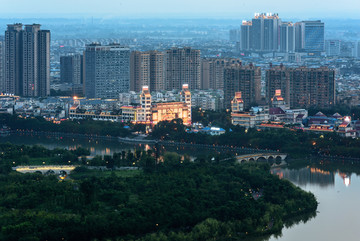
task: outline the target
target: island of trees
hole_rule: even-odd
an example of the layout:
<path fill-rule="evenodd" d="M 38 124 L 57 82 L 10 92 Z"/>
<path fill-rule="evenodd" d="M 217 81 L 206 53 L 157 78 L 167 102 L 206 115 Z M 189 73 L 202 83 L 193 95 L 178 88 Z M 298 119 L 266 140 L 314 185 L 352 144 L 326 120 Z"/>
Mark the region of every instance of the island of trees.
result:
<path fill-rule="evenodd" d="M 0 178 L 0 240 L 218 240 L 235 240 L 247 237 L 279 233 L 284 225 L 290 225 L 294 217 L 305 214 L 309 217 L 316 211 L 317 203 L 314 195 L 303 191 L 289 182 L 270 174 L 268 165 L 263 163 L 237 164 L 232 161 L 220 162 L 216 160 L 201 159 L 190 162 L 187 157 L 182 157 L 175 153 L 167 153 L 159 157 L 150 151 L 116 153 L 103 158 L 106 164 L 127 165 L 131 162 L 136 162 L 140 169 L 136 170 L 114 170 L 114 166 L 108 171 L 101 172 L 87 169 L 83 156 L 88 154 L 87 150 L 81 148 L 73 151 L 58 149 L 50 150 L 37 146 L 20 146 L 8 144 L 0 144 L 1 171 Z M 59 180 L 56 175 L 23 174 L 12 171 L 9 167 L 20 164 L 36 164 L 43 160 L 55 164 L 64 164 L 70 162 L 79 166 L 71 173 L 70 178 L 63 181 Z"/>

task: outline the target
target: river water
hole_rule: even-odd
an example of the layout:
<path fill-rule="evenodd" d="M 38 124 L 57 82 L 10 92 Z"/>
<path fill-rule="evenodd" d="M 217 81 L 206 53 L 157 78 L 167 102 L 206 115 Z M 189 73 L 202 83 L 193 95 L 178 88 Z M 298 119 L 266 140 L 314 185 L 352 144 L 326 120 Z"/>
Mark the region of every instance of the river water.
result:
<path fill-rule="evenodd" d="M 280 177 L 289 180 L 300 187 L 304 190 L 314 193 L 319 203 L 316 217 L 305 223 L 301 223 L 282 230 L 282 236 L 277 238 L 273 236 L 268 240 L 273 241 L 309 241 L 313 240 L 324 241 L 352 240 L 350 241 L 360 240 L 360 211 L 359 207 L 360 201 L 360 177 L 354 173 L 348 172 L 343 172 L 339 170 L 333 171 L 328 171 L 328 165 L 321 168 L 308 167 L 292 170 L 285 168 L 274 169 L 272 172 Z"/>
<path fill-rule="evenodd" d="M 305 190 L 314 193 L 319 203 L 317 215 L 305 223 L 301 222 L 288 228 L 284 228 L 280 237 L 272 236 L 264 240 L 275 241 L 331 241 L 346 240 L 353 241 L 360 240 L 360 177 L 356 174 L 349 171 L 349 166 L 343 165 L 347 172 L 332 168 L 329 166 L 306 167 L 294 169 L 282 168 L 272 169 L 273 174 L 290 181 Z M 134 148 L 145 149 L 150 147 L 146 145 L 131 145 L 120 143 L 116 141 L 99 140 L 83 138 L 75 139 L 69 138 L 38 136 L 24 136 L 12 135 L 5 137 L 0 137 L 0 142 L 9 142 L 15 144 L 33 145 L 38 144 L 52 149 L 57 147 L 71 149 L 81 146 L 90 149 L 92 155 L 110 155 L 115 152 L 120 152 L 124 150 L 133 150 Z M 182 152 L 185 150 L 172 150 Z M 358 166 L 356 170 L 360 170 Z"/>

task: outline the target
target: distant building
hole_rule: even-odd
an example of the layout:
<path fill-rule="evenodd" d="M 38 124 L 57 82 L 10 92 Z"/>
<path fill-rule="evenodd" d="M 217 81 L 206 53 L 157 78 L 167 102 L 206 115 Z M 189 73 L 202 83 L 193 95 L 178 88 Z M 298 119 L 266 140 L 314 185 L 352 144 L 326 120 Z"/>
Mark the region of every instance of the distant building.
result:
<path fill-rule="evenodd" d="M 290 77 L 290 104 L 291 108 L 307 108 L 311 107 L 324 108 L 328 108 L 334 105 L 336 100 L 335 91 L 335 71 L 326 67 L 316 68 L 298 67 L 300 68 L 290 68 L 288 69 Z"/>
<path fill-rule="evenodd" d="M 325 34 L 325 24 L 319 20 L 315 21 L 305 21 L 299 22 L 295 24 L 296 38 L 296 50 L 301 52 L 305 52 L 311 54 L 320 54 L 320 53 L 325 51 L 325 42 L 324 38 Z"/>
<path fill-rule="evenodd" d="M 186 47 L 182 48 L 173 48 L 165 51 L 165 90 L 180 90 L 183 84 L 188 83 L 191 90 L 196 89 L 200 89 L 201 85 L 201 67 L 200 50 L 191 49 L 190 47 Z"/>
<path fill-rule="evenodd" d="M 83 59 L 83 55 L 77 54 L 74 54 L 66 56 L 61 56 L 60 59 L 60 79 L 61 83 L 71 83 L 73 87 L 73 89 L 79 89 L 82 91 L 75 91 L 76 93 L 80 92 L 82 93 L 83 91 L 84 77 L 83 71 L 84 72 L 83 66 L 84 64 Z"/>
<path fill-rule="evenodd" d="M 141 91 L 142 86 L 147 85 L 150 89 L 150 91 L 157 91 L 164 90 L 164 53 L 157 51 L 149 51 L 145 52 L 137 51 L 132 51 L 130 59 L 130 90 L 138 92 Z"/>
<path fill-rule="evenodd" d="M 232 64 L 240 64 L 242 60 L 238 59 L 216 58 L 207 58 L 201 60 L 201 89 L 205 90 L 209 89 L 218 90 L 223 90 L 224 88 L 224 70 L 225 66 L 228 66 Z"/>
<path fill-rule="evenodd" d="M 276 66 L 266 71 L 266 94 L 268 103 L 271 103 L 271 99 L 275 94 L 275 90 L 281 90 L 282 95 L 286 103 L 290 105 L 291 108 L 308 108 L 310 107 L 327 108 L 335 104 L 335 71 L 326 67 L 316 68 L 298 67 L 300 68 L 287 68 L 283 66 Z"/>
<path fill-rule="evenodd" d="M 34 97 L 41 96 L 46 96 L 50 94 L 50 30 L 40 30 L 41 25 L 37 24 L 23 26 L 20 22 L 16 24 L 9 24 L 5 33 L 5 71 L 4 92 L 24 96 Z"/>
<path fill-rule="evenodd" d="M 325 47 L 326 55 L 329 56 L 339 56 L 340 54 L 340 50 L 341 40 L 326 40 L 325 43 Z"/>
<path fill-rule="evenodd" d="M 128 92 L 130 87 L 130 52 L 129 48 L 121 46 L 118 44 L 113 44 L 104 46 L 98 43 L 94 43 L 86 46 L 86 49 L 84 53 L 85 69 L 85 95 L 89 98 L 118 98 L 120 92 L 121 93 Z"/>
<path fill-rule="evenodd" d="M 5 47 L 4 36 L 0 36 L 0 93 L 6 92 L 5 91 L 4 87 L 5 75 Z"/>
<path fill-rule="evenodd" d="M 280 52 L 288 53 L 289 52 L 295 52 L 295 29 L 294 25 L 290 22 L 283 22 L 280 26 Z"/>
<path fill-rule="evenodd" d="M 241 28 L 241 37 L 240 46 L 240 50 L 246 51 L 250 50 L 250 48 L 252 37 L 252 22 L 250 21 L 243 21 L 240 30 Z"/>
<path fill-rule="evenodd" d="M 280 90 L 282 95 L 284 98 L 286 103 L 290 104 L 290 77 L 288 71 L 286 67 L 282 65 L 278 66 L 274 66 L 271 68 L 266 70 L 265 80 L 266 86 L 266 93 L 267 103 L 271 103 L 272 99 L 276 92 L 276 90 Z"/>
<path fill-rule="evenodd" d="M 235 64 L 230 66 L 225 67 L 224 72 L 224 105 L 226 109 L 231 109 L 231 101 L 235 95 L 236 92 L 241 92 L 244 103 L 244 108 L 246 109 L 252 107 L 250 106 L 260 100 L 261 84 L 261 69 L 251 64 L 246 66 L 239 64 Z"/>
<path fill-rule="evenodd" d="M 133 91 L 137 92 L 141 91 L 142 86 L 149 86 L 150 82 L 150 57 L 149 53 L 138 51 L 132 51 L 130 57 L 130 90 Z"/>

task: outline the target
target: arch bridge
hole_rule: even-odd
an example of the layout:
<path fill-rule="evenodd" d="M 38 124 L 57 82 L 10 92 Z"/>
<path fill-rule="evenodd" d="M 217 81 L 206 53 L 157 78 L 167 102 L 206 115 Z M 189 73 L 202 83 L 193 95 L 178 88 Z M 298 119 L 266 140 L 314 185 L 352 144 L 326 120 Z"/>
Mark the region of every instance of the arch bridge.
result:
<path fill-rule="evenodd" d="M 44 165 L 42 166 L 21 166 L 13 167 L 12 169 L 19 172 L 24 173 L 31 173 L 40 172 L 43 174 L 55 174 L 59 175 L 64 173 L 68 174 L 73 170 L 77 167 L 76 166 L 68 165 L 60 166 L 62 165 Z"/>
<path fill-rule="evenodd" d="M 248 154 L 244 155 L 236 156 L 236 160 L 240 163 L 251 162 L 269 162 L 269 163 L 273 162 L 274 164 L 277 163 L 278 165 L 285 164 L 285 160 L 287 156 L 287 154 L 283 153 L 259 153 L 255 154 Z"/>

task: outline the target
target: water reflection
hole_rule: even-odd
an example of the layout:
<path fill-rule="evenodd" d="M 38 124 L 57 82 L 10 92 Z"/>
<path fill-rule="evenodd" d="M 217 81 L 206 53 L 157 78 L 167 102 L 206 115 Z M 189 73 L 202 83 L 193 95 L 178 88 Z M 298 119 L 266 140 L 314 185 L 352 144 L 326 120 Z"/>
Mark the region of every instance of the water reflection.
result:
<path fill-rule="evenodd" d="M 327 171 L 322 170 L 318 168 L 312 167 L 305 167 L 307 168 L 295 169 L 290 169 L 276 168 L 271 170 L 272 174 L 279 176 L 280 179 L 284 178 L 298 185 L 302 186 L 306 186 L 307 184 L 318 185 L 321 187 L 334 186 L 335 179 L 334 174 L 334 173 Z"/>

